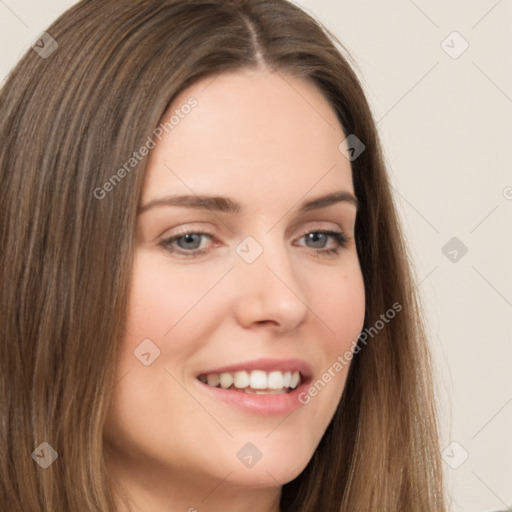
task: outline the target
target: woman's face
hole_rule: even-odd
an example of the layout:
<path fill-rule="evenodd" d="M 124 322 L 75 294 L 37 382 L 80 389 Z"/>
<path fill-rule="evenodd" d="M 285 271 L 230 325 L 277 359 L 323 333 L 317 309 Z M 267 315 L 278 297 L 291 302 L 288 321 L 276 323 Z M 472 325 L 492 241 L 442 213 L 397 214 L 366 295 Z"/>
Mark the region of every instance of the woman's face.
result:
<path fill-rule="evenodd" d="M 345 136 L 335 114 L 321 93 L 307 82 L 286 74 L 266 71 L 236 71 L 200 81 L 179 94 L 162 122 L 175 115 L 172 127 L 150 151 L 143 190 L 125 338 L 121 342 L 115 387 L 105 429 L 107 443 L 126 476 L 168 475 L 168 482 L 193 481 L 198 485 L 206 480 L 250 488 L 277 487 L 295 478 L 310 460 L 340 401 L 348 370 L 346 351 L 351 349 L 363 326 L 365 294 L 354 238 L 356 211 L 350 163 L 338 148 Z M 313 202 L 336 193 L 337 201 Z"/>

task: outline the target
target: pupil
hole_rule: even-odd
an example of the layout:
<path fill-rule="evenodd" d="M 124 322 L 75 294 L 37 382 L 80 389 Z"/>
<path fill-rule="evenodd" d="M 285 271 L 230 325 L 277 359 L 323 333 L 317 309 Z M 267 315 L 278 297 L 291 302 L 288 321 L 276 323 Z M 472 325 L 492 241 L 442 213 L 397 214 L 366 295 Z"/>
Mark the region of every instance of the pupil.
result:
<path fill-rule="evenodd" d="M 200 238 L 198 237 L 201 235 L 193 234 L 187 234 L 182 237 L 187 243 L 194 242 L 194 239 L 192 238 L 196 237 L 196 245 L 195 246 L 191 248 L 196 248 L 200 245 L 197 242 L 200 242 Z M 188 247 L 189 249 L 192 247 Z"/>
<path fill-rule="evenodd" d="M 325 237 L 327 236 L 323 233 L 310 233 L 309 235 L 309 239 L 313 242 L 317 242 L 319 238 L 322 238 L 323 236 L 323 240 L 325 243 Z M 326 244 L 324 243 L 320 245 L 322 247 Z"/>

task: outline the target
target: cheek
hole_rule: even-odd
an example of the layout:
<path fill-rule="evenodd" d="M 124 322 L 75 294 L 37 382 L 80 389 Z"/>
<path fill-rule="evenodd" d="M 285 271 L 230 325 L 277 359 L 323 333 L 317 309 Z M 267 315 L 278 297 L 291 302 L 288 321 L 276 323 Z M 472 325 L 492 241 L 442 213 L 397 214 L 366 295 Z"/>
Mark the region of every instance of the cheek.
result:
<path fill-rule="evenodd" d="M 194 271 L 190 268 L 179 269 L 174 266 L 168 266 L 162 265 L 161 259 L 156 261 L 151 255 L 142 255 L 137 258 L 135 262 L 127 316 L 127 331 L 132 339 L 141 339 L 148 338 L 161 341 L 173 339 L 173 346 L 179 352 L 181 336 L 176 336 L 185 326 L 190 330 L 192 320 L 198 315 L 204 319 L 213 307 L 212 301 L 208 299 L 208 293 L 224 273 L 223 269 L 211 269 L 207 272 L 199 270 Z M 194 323 L 197 328 L 201 324 Z M 190 346 L 189 342 L 183 345 Z"/>
<path fill-rule="evenodd" d="M 316 379 L 301 398 L 302 403 L 309 404 L 316 410 L 314 416 L 324 429 L 334 413 L 343 391 L 357 341 L 364 326 L 365 308 L 365 291 L 363 278 L 358 263 L 354 262 L 350 270 L 345 271 L 335 279 L 324 279 L 322 289 L 318 289 L 312 297 L 312 310 L 318 318 L 316 325 L 322 324 L 324 335 L 318 340 L 322 350 L 322 364 Z"/>
<path fill-rule="evenodd" d="M 354 261 L 349 268 L 336 277 L 330 276 L 321 281 L 322 286 L 318 286 L 321 280 L 317 280 L 317 287 L 315 292 L 311 297 L 315 308 L 314 312 L 318 318 L 319 322 L 324 324 L 327 333 L 331 334 L 324 337 L 325 347 L 328 353 L 332 356 L 335 351 L 338 355 L 340 350 L 344 351 L 357 341 L 359 335 L 364 326 L 365 306 L 365 291 L 363 279 L 358 262 Z"/>

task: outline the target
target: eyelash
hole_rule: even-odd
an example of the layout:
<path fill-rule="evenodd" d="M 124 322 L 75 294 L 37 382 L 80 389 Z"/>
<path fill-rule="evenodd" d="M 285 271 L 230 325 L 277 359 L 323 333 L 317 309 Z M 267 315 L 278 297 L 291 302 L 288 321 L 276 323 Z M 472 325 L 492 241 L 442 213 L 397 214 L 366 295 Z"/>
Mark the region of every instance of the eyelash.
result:
<path fill-rule="evenodd" d="M 193 257 L 200 256 L 206 253 L 209 249 L 199 249 L 188 251 L 177 250 L 172 248 L 172 244 L 178 240 L 188 235 L 196 234 L 197 235 L 205 235 L 211 238 L 214 238 L 210 232 L 200 230 L 192 230 L 179 233 L 162 241 L 159 245 L 163 247 L 166 251 L 188 257 Z M 341 231 L 337 231 L 317 229 L 315 230 L 307 231 L 300 236 L 299 240 L 310 234 L 323 234 L 331 237 L 337 242 L 337 247 L 332 249 L 313 249 L 318 255 L 327 256 L 334 256 L 338 254 L 339 250 L 346 247 L 350 240 L 348 236 Z"/>

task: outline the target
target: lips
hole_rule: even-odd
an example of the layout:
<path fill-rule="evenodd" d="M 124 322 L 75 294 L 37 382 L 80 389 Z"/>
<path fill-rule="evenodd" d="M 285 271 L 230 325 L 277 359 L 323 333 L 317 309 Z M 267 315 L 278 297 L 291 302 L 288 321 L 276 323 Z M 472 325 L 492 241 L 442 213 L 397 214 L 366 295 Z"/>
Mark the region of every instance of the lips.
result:
<path fill-rule="evenodd" d="M 223 367 L 207 369 L 196 375 L 197 383 L 211 396 L 252 413 L 263 415 L 285 414 L 302 405 L 298 400 L 298 396 L 302 390 L 306 389 L 312 377 L 311 367 L 304 361 L 297 359 L 260 359 Z"/>

